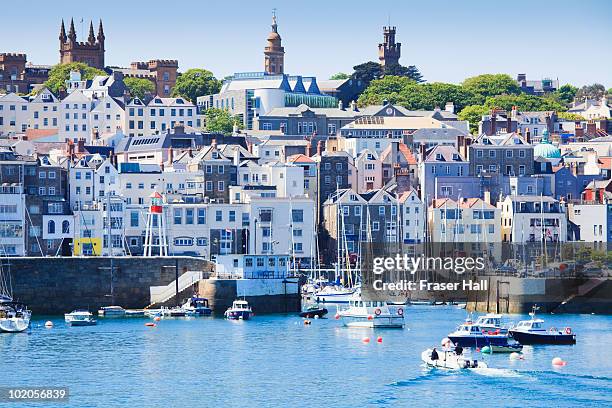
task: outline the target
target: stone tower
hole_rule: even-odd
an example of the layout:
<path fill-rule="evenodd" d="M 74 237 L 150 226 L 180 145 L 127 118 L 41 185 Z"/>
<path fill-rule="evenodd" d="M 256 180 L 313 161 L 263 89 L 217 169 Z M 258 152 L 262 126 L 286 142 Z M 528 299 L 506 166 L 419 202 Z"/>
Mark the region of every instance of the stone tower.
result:
<path fill-rule="evenodd" d="M 64 21 L 62 20 L 59 39 L 60 41 L 60 63 L 82 62 L 92 67 L 104 69 L 104 51 L 105 53 L 104 42 L 105 39 L 102 22 L 100 19 L 97 37 L 94 34 L 93 22 L 90 22 L 88 38 L 86 42 L 77 42 L 77 38 L 73 20 L 71 18 L 70 28 L 67 36 L 65 30 Z"/>
<path fill-rule="evenodd" d="M 284 70 L 284 49 L 282 46 L 281 36 L 278 34 L 277 27 L 276 15 L 273 11 L 272 24 L 272 30 L 268 36 L 267 40 L 267 44 L 264 50 L 265 60 L 265 72 L 269 74 L 283 74 Z"/>
<path fill-rule="evenodd" d="M 399 59 L 401 55 L 401 43 L 395 43 L 396 26 L 392 27 L 383 27 L 384 42 L 378 45 L 379 51 L 379 58 L 381 66 L 386 66 L 395 65 L 399 63 Z"/>

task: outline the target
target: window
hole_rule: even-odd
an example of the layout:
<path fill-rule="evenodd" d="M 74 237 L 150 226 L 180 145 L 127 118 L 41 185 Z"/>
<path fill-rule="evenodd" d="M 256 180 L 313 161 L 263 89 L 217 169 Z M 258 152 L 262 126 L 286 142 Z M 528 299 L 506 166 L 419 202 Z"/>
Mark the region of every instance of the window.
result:
<path fill-rule="evenodd" d="M 193 246 L 193 239 L 191 238 L 185 237 L 181 237 L 179 238 L 175 238 L 174 241 L 174 245 L 177 246 Z"/>
<path fill-rule="evenodd" d="M 194 209 L 192 208 L 187 208 L 185 211 L 185 224 L 186 224 L 190 225 L 194 223 Z"/>
<path fill-rule="evenodd" d="M 378 221 L 374 221 L 372 224 L 372 231 L 379 231 L 379 227 L 380 225 Z"/>
<path fill-rule="evenodd" d="M 208 241 L 206 237 L 200 237 L 196 239 L 197 245 L 198 246 L 206 246 L 208 245 Z"/>
<path fill-rule="evenodd" d="M 303 252 L 303 244 L 299 242 L 297 242 L 293 244 L 294 253 L 295 252 Z"/>
<path fill-rule="evenodd" d="M 49 187 L 48 190 L 48 195 L 53 196 L 56 194 L 56 188 L 54 187 Z"/>
<path fill-rule="evenodd" d="M 178 208 L 175 208 L 173 212 L 174 216 L 174 224 L 176 225 L 180 225 L 182 222 L 182 209 Z"/>
<path fill-rule="evenodd" d="M 206 220 L 206 209 L 204 208 L 198 208 L 197 215 L 197 223 L 200 224 L 205 224 Z"/>
<path fill-rule="evenodd" d="M 384 216 L 385 214 L 385 207 L 383 206 L 379 206 L 379 215 Z"/>
<path fill-rule="evenodd" d="M 68 220 L 64 220 L 62 223 L 62 232 L 63 234 L 67 234 L 70 233 L 70 224 Z"/>
<path fill-rule="evenodd" d="M 235 222 L 236 220 L 236 212 L 234 210 L 230 210 L 229 213 L 229 221 L 231 222 Z"/>
<path fill-rule="evenodd" d="M 268 227 L 263 227 L 261 228 L 262 232 L 262 236 L 266 238 L 269 238 L 271 235 L 271 229 Z"/>
<path fill-rule="evenodd" d="M 138 227 L 139 223 L 139 216 L 138 212 L 134 211 L 133 210 L 130 214 L 130 226 L 133 227 Z"/>
<path fill-rule="evenodd" d="M 301 229 L 294 229 L 292 233 L 293 235 L 293 237 L 302 237 L 303 235 L 303 230 Z"/>
<path fill-rule="evenodd" d="M 259 212 L 259 217 L 261 222 L 272 222 L 272 209 L 260 209 Z"/>
<path fill-rule="evenodd" d="M 218 222 L 222 222 L 222 211 L 220 210 L 216 210 L 215 215 L 215 220 Z"/>
<path fill-rule="evenodd" d="M 224 181 L 218 181 L 218 191 L 224 191 Z"/>
<path fill-rule="evenodd" d="M 358 205 L 354 207 L 354 212 L 355 216 L 361 216 L 361 206 Z"/>
<path fill-rule="evenodd" d="M 491 149 L 489 151 L 489 158 L 495 158 L 496 156 L 496 151 Z"/>
<path fill-rule="evenodd" d="M 509 149 L 507 150 L 506 151 L 506 158 L 512 158 L 513 156 L 513 151 Z"/>
<path fill-rule="evenodd" d="M 292 221 L 295 222 L 303 222 L 304 220 L 303 214 L 303 210 L 299 209 L 298 210 L 294 209 L 293 211 L 292 209 Z"/>
<path fill-rule="evenodd" d="M 206 191 L 213 191 L 213 182 L 211 181 L 206 181 Z"/>
<path fill-rule="evenodd" d="M 526 154 L 525 150 L 519 150 L 519 158 L 525 158 Z"/>
<path fill-rule="evenodd" d="M 54 171 L 49 171 L 48 174 L 48 179 L 55 179 L 56 177 L 56 172 Z"/>
<path fill-rule="evenodd" d="M 48 233 L 51 234 L 55 234 L 55 222 L 53 220 L 49 220 L 51 221 L 48 221 Z"/>

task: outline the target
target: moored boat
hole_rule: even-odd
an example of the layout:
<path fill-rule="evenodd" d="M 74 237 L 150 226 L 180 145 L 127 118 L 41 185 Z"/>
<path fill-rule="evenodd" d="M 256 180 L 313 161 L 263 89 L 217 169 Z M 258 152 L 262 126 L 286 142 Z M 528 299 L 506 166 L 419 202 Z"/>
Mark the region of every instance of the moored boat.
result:
<path fill-rule="evenodd" d="M 488 332 L 470 321 L 468 321 L 459 326 L 456 330 L 447 336 L 454 344 L 463 347 L 482 347 L 488 345 L 497 345 L 504 346 L 508 344 L 508 335 L 494 332 Z"/>
<path fill-rule="evenodd" d="M 104 317 L 124 317 L 126 314 L 126 310 L 120 306 L 104 306 L 106 307 L 101 307 L 98 311 L 98 315 Z"/>
<path fill-rule="evenodd" d="M 508 341 L 508 344 L 504 345 L 496 345 L 492 344 L 481 348 L 481 353 L 506 353 L 521 352 L 524 346 L 515 341 Z"/>
<path fill-rule="evenodd" d="M 338 316 L 346 327 L 357 328 L 404 328 L 404 311 L 402 307 L 396 308 L 394 314 L 390 309 L 385 302 L 375 301 L 350 300 L 347 308 L 338 310 Z"/>
<path fill-rule="evenodd" d="M 503 315 L 499 314 L 491 313 L 486 314 L 478 317 L 475 323 L 480 328 L 489 332 L 506 333 L 508 332 L 509 326 L 503 322 Z"/>
<path fill-rule="evenodd" d="M 319 306 L 315 304 L 311 304 L 303 311 L 299 313 L 300 318 L 301 317 L 309 318 L 313 318 L 316 316 L 320 318 L 322 317 L 328 313 L 328 309 Z"/>
<path fill-rule="evenodd" d="M 209 306 L 208 299 L 194 296 L 190 298 L 183 304 L 182 309 L 186 311 L 188 315 L 199 316 L 207 316 L 212 314 L 212 310 Z"/>
<path fill-rule="evenodd" d="M 576 343 L 576 336 L 570 327 L 566 327 L 561 330 L 552 327 L 547 330 L 544 326 L 544 320 L 535 317 L 535 313 L 538 308 L 534 306 L 533 310 L 530 314 L 531 320 L 520 321 L 517 325 L 509 330 L 509 335 L 520 343 L 525 345 L 540 344 L 548 344 L 571 345 Z"/>
<path fill-rule="evenodd" d="M 7 297 L 0 297 L 0 332 L 11 333 L 17 333 L 25 331 L 29 327 L 31 316 L 31 311 L 24 305 L 18 302 L 14 302 Z"/>
<path fill-rule="evenodd" d="M 86 310 L 76 310 L 72 312 L 65 314 L 65 321 L 71 326 L 92 326 L 97 324 L 97 322 L 94 318 L 93 314 Z"/>
<path fill-rule="evenodd" d="M 253 312 L 251 308 L 246 300 L 235 300 L 232 304 L 232 306 L 225 311 L 224 315 L 226 319 L 233 320 L 248 320 L 253 316 Z"/>

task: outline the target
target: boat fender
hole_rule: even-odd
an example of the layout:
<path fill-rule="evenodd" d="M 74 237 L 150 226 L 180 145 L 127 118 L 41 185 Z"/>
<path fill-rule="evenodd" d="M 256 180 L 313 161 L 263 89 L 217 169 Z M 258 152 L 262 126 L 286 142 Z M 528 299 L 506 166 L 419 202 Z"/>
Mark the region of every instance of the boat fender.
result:
<path fill-rule="evenodd" d="M 557 329 L 555 327 L 551 327 L 549 330 L 549 332 L 554 332 L 552 333 L 557 332 Z"/>
<path fill-rule="evenodd" d="M 367 319 L 369 320 L 373 320 L 375 318 L 371 315 L 368 315 Z"/>
<path fill-rule="evenodd" d="M 45 323 L 45 327 L 47 328 L 51 328 L 53 327 L 53 323 L 52 321 L 48 321 Z"/>
<path fill-rule="evenodd" d="M 378 316 L 382 315 L 381 314 L 381 310 L 380 308 L 376 308 L 375 310 L 375 314 Z"/>
<path fill-rule="evenodd" d="M 572 334 L 572 329 L 570 327 L 566 327 L 565 329 L 565 333 L 568 335 Z"/>
<path fill-rule="evenodd" d="M 404 313 L 403 308 L 400 307 L 397 311 L 397 314 L 401 316 L 403 316 Z"/>

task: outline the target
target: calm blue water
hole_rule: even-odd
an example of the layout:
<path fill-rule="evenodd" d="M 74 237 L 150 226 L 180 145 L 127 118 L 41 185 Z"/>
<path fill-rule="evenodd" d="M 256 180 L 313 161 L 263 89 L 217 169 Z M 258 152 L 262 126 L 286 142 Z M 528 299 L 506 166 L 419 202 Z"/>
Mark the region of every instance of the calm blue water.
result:
<path fill-rule="evenodd" d="M 30 334 L 0 335 L 2 386 L 67 385 L 70 389 L 70 407 L 186 407 L 232 406 L 249 407 L 322 406 L 345 407 L 368 406 L 530 406 L 543 407 L 612 406 L 612 317 L 591 315 L 542 315 L 547 325 L 559 327 L 571 326 L 578 335 L 578 345 L 525 347 L 525 360 L 512 362 L 505 353 L 484 357 L 491 368 L 482 372 L 444 372 L 421 367 L 420 353 L 440 340 L 466 317 L 465 311 L 449 307 L 412 306 L 407 309 L 407 329 L 401 330 L 345 329 L 334 318 L 314 320 L 311 326 L 304 326 L 300 318 L 286 315 L 258 316 L 248 322 L 232 322 L 214 318 L 166 319 L 153 328 L 143 326 L 148 319 L 100 319 L 98 326 L 70 328 L 59 318 L 53 318 L 54 329 L 42 328 L 45 319 L 34 320 Z M 553 368 L 550 362 L 556 355 L 569 362 L 564 368 Z M 364 335 L 373 339 L 368 345 L 361 342 Z M 384 337 L 382 345 L 374 341 L 377 335 Z M 45 403 L 38 406 L 48 407 L 58 405 Z M 510 316 L 516 321 L 525 316 Z M 13 406 L 36 406 L 30 403 Z"/>

